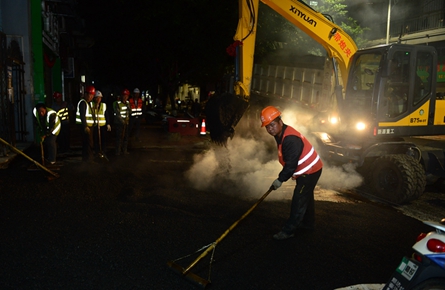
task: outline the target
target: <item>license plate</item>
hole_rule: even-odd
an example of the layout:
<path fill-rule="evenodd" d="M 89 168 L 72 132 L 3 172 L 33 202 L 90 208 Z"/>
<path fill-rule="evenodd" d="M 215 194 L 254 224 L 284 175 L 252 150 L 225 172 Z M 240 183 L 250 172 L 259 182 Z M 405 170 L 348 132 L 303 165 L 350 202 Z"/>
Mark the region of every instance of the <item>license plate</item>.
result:
<path fill-rule="evenodd" d="M 404 257 L 391 278 L 388 282 L 384 287 L 383 290 L 401 290 L 410 289 L 411 280 L 414 278 L 419 269 L 419 264 L 415 261 L 411 260 L 406 257 Z"/>
<path fill-rule="evenodd" d="M 417 264 L 416 264 L 411 260 L 405 257 L 404 257 L 398 268 L 395 270 L 399 273 L 405 278 L 409 281 L 414 277 L 419 267 Z"/>

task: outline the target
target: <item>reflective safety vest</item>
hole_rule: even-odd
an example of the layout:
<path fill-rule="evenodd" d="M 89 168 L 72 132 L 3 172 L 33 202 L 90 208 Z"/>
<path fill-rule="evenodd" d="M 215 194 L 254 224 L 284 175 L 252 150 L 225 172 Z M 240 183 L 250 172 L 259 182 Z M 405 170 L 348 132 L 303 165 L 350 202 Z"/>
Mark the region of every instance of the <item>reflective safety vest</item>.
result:
<path fill-rule="evenodd" d="M 69 112 L 68 107 L 64 107 L 57 111 L 57 113 L 61 121 L 61 122 L 65 122 L 69 121 Z"/>
<path fill-rule="evenodd" d="M 106 104 L 101 102 L 98 109 L 95 109 L 95 115 L 96 119 L 99 124 L 99 126 L 103 126 L 106 125 L 106 119 L 105 115 L 106 109 Z M 95 108 L 97 104 L 93 102 L 92 103 L 92 107 Z"/>
<path fill-rule="evenodd" d="M 33 110 L 33 113 L 37 120 L 39 124 L 39 125 L 42 129 L 44 128 L 49 131 L 51 131 L 51 135 L 52 134 L 57 136 L 59 134 L 61 127 L 61 123 L 60 119 L 57 114 L 58 113 L 50 108 L 46 108 L 47 110 L 45 124 L 40 124 L 40 116 L 39 116 L 37 111 L 35 107 Z M 54 127 L 52 128 L 48 127 L 50 126 L 50 119 L 53 114 L 55 115 L 55 120 Z"/>
<path fill-rule="evenodd" d="M 137 117 L 142 116 L 142 111 L 143 101 L 140 99 L 137 100 L 137 104 L 136 105 L 135 100 L 136 99 L 132 98 L 128 101 L 130 102 L 131 113 L 131 117 Z"/>
<path fill-rule="evenodd" d="M 129 105 L 130 106 L 128 101 L 124 103 L 125 102 L 120 101 L 116 101 L 114 104 L 114 116 L 119 116 L 123 119 L 126 124 L 128 120 L 130 115 L 129 109 Z"/>
<path fill-rule="evenodd" d="M 67 102 L 64 101 L 59 103 L 57 102 L 53 103 L 52 105 L 52 109 L 56 111 L 63 125 L 64 124 L 68 124 L 69 122 L 69 110 Z"/>
<path fill-rule="evenodd" d="M 82 124 L 81 116 L 80 114 L 80 110 L 79 110 L 81 102 L 85 102 L 86 104 L 86 110 L 85 115 L 87 126 L 90 127 L 94 126 L 95 122 L 94 123 L 94 118 L 91 106 L 90 105 L 85 99 L 81 99 L 78 103 L 77 107 L 76 116 L 76 124 Z"/>
<path fill-rule="evenodd" d="M 322 168 L 323 164 L 319 156 L 313 147 L 307 139 L 299 132 L 293 128 L 288 125 L 283 134 L 281 142 L 278 146 L 278 155 L 279 161 L 284 167 L 285 163 L 282 154 L 282 144 L 285 137 L 292 135 L 299 137 L 303 142 L 303 149 L 299 159 L 297 167 L 293 174 L 294 178 L 304 174 L 310 174 L 314 173 L 318 171 Z"/>

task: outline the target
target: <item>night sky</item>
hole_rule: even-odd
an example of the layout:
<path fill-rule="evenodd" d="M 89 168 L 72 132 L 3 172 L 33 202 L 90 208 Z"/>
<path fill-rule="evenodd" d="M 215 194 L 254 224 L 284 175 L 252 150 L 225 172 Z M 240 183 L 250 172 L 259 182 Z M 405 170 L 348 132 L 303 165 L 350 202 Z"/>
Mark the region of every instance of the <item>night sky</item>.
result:
<path fill-rule="evenodd" d="M 168 84 L 187 81 L 192 82 L 202 82 L 211 81 L 221 76 L 222 68 L 233 61 L 226 53 L 225 48 L 232 43 L 237 23 L 238 13 L 238 0 L 175 0 L 171 1 L 159 0 L 79 0 L 79 13 L 86 21 L 85 34 L 94 38 L 92 65 L 92 73 L 96 82 L 100 85 L 114 85 L 130 87 L 154 87 L 159 83 Z"/>
<path fill-rule="evenodd" d="M 86 20 L 84 33 L 94 39 L 93 54 L 89 60 L 91 64 L 89 73 L 99 86 L 111 85 L 129 87 L 141 87 L 154 91 L 158 84 L 169 86 L 186 81 L 199 85 L 220 80 L 226 68 L 233 63 L 233 58 L 227 55 L 226 48 L 232 43 L 238 20 L 238 0 L 79 0 L 78 13 Z M 364 14 L 384 18 L 381 12 L 372 14 L 364 8 L 374 7 L 367 1 L 347 0 L 356 4 L 349 7 L 359 17 Z M 379 7 L 383 7 L 384 1 L 378 0 Z"/>

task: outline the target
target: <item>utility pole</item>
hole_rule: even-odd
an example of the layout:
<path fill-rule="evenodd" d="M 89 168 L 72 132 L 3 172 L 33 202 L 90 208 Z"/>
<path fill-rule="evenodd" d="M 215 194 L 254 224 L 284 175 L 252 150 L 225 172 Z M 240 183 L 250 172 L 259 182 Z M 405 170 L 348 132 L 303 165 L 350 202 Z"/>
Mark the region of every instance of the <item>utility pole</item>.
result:
<path fill-rule="evenodd" d="M 387 25 L 386 40 L 386 44 L 389 44 L 390 32 L 390 20 L 391 16 L 390 18 L 391 10 L 391 0 L 388 0 L 388 8 L 387 21 Z"/>

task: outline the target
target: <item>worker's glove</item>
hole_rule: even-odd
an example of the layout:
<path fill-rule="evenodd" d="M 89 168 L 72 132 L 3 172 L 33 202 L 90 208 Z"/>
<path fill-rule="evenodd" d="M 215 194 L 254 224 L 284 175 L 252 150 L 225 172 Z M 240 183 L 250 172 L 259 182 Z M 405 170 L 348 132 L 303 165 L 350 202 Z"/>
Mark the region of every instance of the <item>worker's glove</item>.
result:
<path fill-rule="evenodd" d="M 89 127 L 85 127 L 84 131 L 87 135 L 88 134 L 90 133 L 90 128 Z"/>
<path fill-rule="evenodd" d="M 274 181 L 271 186 L 270 189 L 275 190 L 277 190 L 280 186 L 281 188 L 282 182 L 277 179 L 275 180 Z"/>
<path fill-rule="evenodd" d="M 107 131 L 111 131 L 111 125 L 108 124 L 107 127 Z"/>

